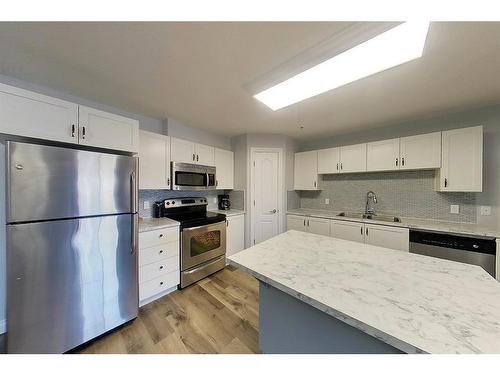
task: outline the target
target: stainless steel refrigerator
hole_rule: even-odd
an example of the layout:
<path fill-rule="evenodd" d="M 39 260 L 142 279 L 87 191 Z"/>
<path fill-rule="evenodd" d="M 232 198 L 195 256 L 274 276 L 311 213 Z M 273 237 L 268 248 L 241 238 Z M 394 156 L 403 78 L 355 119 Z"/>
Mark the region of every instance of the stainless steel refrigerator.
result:
<path fill-rule="evenodd" d="M 127 156 L 50 146 L 16 142 L 6 142 L 7 184 L 7 352 L 12 353 L 60 353 L 65 352 L 136 317 L 138 312 L 137 257 L 137 158 Z"/>

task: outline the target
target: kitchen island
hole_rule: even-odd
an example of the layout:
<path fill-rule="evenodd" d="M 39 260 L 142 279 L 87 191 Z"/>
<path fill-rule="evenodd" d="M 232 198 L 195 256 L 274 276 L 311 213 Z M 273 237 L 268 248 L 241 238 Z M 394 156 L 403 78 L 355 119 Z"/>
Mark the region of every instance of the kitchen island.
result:
<path fill-rule="evenodd" d="M 255 276 L 260 283 L 259 342 L 261 351 L 265 353 L 500 353 L 500 284 L 480 267 L 297 231 L 289 231 L 229 257 L 229 263 Z"/>

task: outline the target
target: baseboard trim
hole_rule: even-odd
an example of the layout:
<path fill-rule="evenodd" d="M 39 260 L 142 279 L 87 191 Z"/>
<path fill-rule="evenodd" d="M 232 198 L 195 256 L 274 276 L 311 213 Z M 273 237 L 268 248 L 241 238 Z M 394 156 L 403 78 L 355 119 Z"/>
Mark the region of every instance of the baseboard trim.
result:
<path fill-rule="evenodd" d="M 177 285 L 166 290 L 161 292 L 158 294 L 151 297 L 145 299 L 139 302 L 139 307 L 141 307 L 148 304 L 177 290 Z"/>
<path fill-rule="evenodd" d="M 6 319 L 2 319 L 4 320 L 0 320 L 0 334 L 2 334 L 6 332 Z"/>

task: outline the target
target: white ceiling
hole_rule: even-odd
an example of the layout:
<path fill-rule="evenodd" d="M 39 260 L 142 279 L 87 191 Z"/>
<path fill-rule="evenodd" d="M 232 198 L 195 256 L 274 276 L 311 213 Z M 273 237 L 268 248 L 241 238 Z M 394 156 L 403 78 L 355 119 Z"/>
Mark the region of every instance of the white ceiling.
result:
<path fill-rule="evenodd" d="M 158 118 L 172 117 L 186 124 L 230 136 L 251 132 L 280 133 L 303 139 L 322 137 L 366 129 L 439 113 L 465 109 L 500 102 L 500 23 L 432 23 L 423 58 L 361 80 L 276 112 L 272 111 L 254 99 L 245 87 L 260 76 L 343 29 L 350 24 L 341 22 L 216 23 L 0 23 L 0 73 L 48 86 L 68 93 L 141 114 Z"/>

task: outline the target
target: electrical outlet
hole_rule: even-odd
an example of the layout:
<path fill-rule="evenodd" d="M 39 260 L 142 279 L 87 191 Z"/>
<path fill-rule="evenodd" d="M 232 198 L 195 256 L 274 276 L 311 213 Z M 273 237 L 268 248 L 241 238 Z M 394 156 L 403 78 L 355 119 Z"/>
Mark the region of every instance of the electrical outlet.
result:
<path fill-rule="evenodd" d="M 143 203 L 143 207 L 145 210 L 150 209 L 150 202 L 148 201 L 144 201 Z"/>
<path fill-rule="evenodd" d="M 490 216 L 491 214 L 491 206 L 480 206 L 480 215 L 485 216 Z"/>
<path fill-rule="evenodd" d="M 325 204 L 328 204 L 326 205 L 330 204 L 330 199 L 329 198 L 325 198 Z"/>
<path fill-rule="evenodd" d="M 455 214 L 459 214 L 459 205 L 450 205 L 450 213 Z"/>

